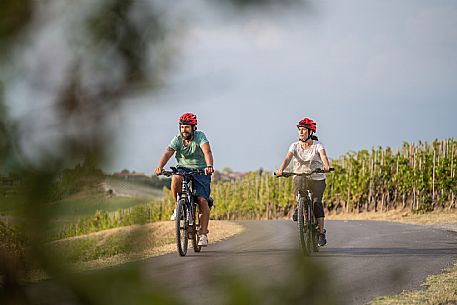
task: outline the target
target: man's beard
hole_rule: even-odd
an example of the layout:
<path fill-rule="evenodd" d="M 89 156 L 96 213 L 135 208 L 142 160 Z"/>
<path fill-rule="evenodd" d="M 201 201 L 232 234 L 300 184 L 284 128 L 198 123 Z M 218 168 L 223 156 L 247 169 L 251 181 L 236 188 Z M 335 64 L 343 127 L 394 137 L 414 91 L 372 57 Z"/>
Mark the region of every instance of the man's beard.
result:
<path fill-rule="evenodd" d="M 181 136 L 183 140 L 191 140 L 192 138 L 192 133 L 182 132 L 181 131 Z"/>

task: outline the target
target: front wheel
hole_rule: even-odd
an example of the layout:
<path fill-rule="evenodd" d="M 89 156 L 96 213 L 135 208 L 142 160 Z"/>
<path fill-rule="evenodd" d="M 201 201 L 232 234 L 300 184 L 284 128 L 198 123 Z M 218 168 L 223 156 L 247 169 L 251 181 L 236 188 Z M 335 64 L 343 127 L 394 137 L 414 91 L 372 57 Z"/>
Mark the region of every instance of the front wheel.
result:
<path fill-rule="evenodd" d="M 304 197 L 301 197 L 298 202 L 298 217 L 297 221 L 299 237 L 299 242 L 302 250 L 305 255 L 309 255 L 310 253 L 310 239 L 308 223 L 308 219 L 307 206 L 306 201 Z"/>
<path fill-rule="evenodd" d="M 185 199 L 179 199 L 176 209 L 176 217 L 175 221 L 176 227 L 176 239 L 177 249 L 180 256 L 184 256 L 187 254 L 188 242 L 188 231 L 187 208 L 187 203 Z"/>
<path fill-rule="evenodd" d="M 309 206 L 308 212 L 310 216 L 309 219 L 309 223 L 310 247 L 314 252 L 318 252 L 319 250 L 318 244 L 319 236 L 319 229 L 318 229 L 316 220 L 313 211 L 311 203 Z"/>

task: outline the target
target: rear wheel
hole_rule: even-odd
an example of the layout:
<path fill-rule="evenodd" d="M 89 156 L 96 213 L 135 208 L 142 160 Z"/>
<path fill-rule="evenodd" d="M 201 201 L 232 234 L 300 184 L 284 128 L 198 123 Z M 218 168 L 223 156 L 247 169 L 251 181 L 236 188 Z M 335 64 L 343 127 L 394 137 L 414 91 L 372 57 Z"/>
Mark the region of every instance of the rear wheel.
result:
<path fill-rule="evenodd" d="M 185 199 L 180 199 L 176 208 L 176 217 L 175 221 L 176 227 L 176 239 L 177 249 L 180 256 L 184 256 L 187 254 L 188 242 L 188 232 L 187 209 L 187 205 Z"/>
<path fill-rule="evenodd" d="M 305 255 L 309 255 L 310 251 L 311 248 L 309 247 L 310 241 L 309 242 L 310 235 L 308 234 L 309 230 L 308 225 L 308 220 L 306 208 L 306 202 L 304 197 L 299 198 L 298 207 L 298 213 L 297 215 L 298 217 L 297 221 L 299 237 L 300 246 L 302 250 Z"/>
<path fill-rule="evenodd" d="M 193 246 L 194 252 L 200 252 L 202 247 L 198 245 L 199 240 L 199 236 L 198 231 L 200 227 L 199 209 L 199 205 L 197 204 L 195 204 L 194 206 L 195 208 L 193 215 L 194 213 L 194 223 L 195 227 L 193 239 Z"/>

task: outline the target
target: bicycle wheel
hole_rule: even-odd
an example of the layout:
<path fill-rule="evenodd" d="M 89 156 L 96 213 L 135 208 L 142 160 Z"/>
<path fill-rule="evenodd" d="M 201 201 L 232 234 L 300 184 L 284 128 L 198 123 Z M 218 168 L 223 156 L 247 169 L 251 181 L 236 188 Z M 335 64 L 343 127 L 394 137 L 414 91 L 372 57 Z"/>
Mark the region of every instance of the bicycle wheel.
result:
<path fill-rule="evenodd" d="M 176 208 L 176 217 L 175 221 L 176 227 L 176 239 L 177 249 L 180 256 L 184 256 L 187 254 L 188 242 L 188 231 L 187 208 L 187 203 L 185 199 L 180 199 Z"/>
<path fill-rule="evenodd" d="M 306 216 L 307 222 L 307 229 L 308 227 L 307 234 L 307 245 L 309 253 L 310 255 L 314 248 L 314 237 L 315 225 L 313 219 L 312 203 L 308 200 L 306 210 L 307 218 Z"/>
<path fill-rule="evenodd" d="M 200 252 L 202 247 L 198 245 L 199 239 L 198 231 L 200 227 L 199 210 L 199 206 L 198 204 L 194 204 L 194 229 L 195 227 L 193 238 L 193 246 L 194 252 Z"/>
<path fill-rule="evenodd" d="M 313 251 L 315 252 L 319 252 L 318 239 L 319 241 L 319 231 L 315 224 L 314 226 L 313 235 Z"/>
<path fill-rule="evenodd" d="M 317 225 L 316 219 L 315 219 L 313 210 L 311 205 L 310 204 L 309 213 L 310 217 L 309 218 L 309 225 L 310 231 L 309 229 L 310 239 L 310 247 L 314 252 L 318 252 L 319 250 L 318 244 L 319 232 Z"/>
<path fill-rule="evenodd" d="M 309 255 L 310 251 L 308 250 L 310 249 L 309 244 L 309 236 L 308 231 L 309 231 L 306 207 L 306 202 L 304 197 L 303 197 L 299 199 L 298 206 L 298 218 L 297 222 L 298 226 L 299 239 L 300 245 L 302 250 L 305 255 Z"/>

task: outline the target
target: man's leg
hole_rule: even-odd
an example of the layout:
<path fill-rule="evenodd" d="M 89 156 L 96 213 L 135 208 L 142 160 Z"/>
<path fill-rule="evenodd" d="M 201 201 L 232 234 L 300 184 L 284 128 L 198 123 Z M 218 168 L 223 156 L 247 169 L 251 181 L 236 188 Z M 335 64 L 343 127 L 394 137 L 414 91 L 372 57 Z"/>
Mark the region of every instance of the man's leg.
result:
<path fill-rule="evenodd" d="M 177 203 L 177 197 L 179 192 L 181 192 L 182 188 L 182 177 L 177 175 L 173 175 L 172 178 L 171 187 L 171 191 L 174 197 L 174 200 L 176 200 L 176 205 Z M 176 206 L 170 219 L 173 220 L 175 220 L 176 214 Z"/>
<path fill-rule="evenodd" d="M 180 193 L 182 188 L 182 177 L 178 175 L 173 175 L 172 178 L 171 187 L 171 191 L 174 196 L 175 201 L 177 198 L 178 193 Z"/>
<path fill-rule="evenodd" d="M 210 214 L 210 210 L 209 207 L 208 202 L 205 198 L 201 197 L 197 197 L 197 203 L 199 204 L 200 212 L 200 234 L 207 234 L 208 232 L 208 226 Z"/>

